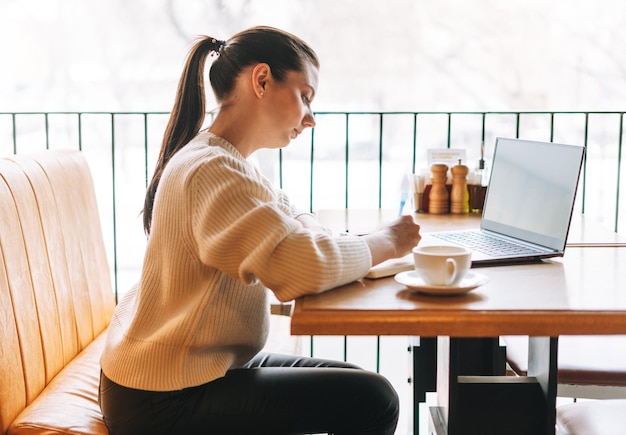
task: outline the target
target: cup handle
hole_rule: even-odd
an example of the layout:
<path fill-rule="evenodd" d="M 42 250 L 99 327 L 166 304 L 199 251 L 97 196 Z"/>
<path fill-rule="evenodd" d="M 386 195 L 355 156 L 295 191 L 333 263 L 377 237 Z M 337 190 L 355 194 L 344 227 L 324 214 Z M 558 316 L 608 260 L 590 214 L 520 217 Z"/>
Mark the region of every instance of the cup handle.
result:
<path fill-rule="evenodd" d="M 448 286 L 455 282 L 456 281 L 457 273 L 457 265 L 456 261 L 452 258 L 447 258 L 446 260 L 447 272 L 447 276 L 446 285 Z"/>

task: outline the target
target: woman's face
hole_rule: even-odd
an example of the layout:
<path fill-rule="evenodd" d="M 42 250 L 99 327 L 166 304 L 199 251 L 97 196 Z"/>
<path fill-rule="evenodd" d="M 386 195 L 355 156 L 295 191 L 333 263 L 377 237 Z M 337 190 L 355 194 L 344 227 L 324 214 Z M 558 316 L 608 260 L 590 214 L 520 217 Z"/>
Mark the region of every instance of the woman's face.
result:
<path fill-rule="evenodd" d="M 280 82 L 271 79 L 265 94 L 268 119 L 267 130 L 270 148 L 279 148 L 287 145 L 307 128 L 315 126 L 315 122 L 311 106 L 318 86 L 318 69 L 308 62 L 303 72 L 292 71 L 288 72 L 284 81 Z"/>

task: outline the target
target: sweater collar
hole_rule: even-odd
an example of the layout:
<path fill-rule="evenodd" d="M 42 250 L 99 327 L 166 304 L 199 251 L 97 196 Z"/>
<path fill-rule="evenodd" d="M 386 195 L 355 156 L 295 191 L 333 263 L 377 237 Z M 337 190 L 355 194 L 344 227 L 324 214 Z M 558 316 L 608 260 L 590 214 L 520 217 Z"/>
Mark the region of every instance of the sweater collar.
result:
<path fill-rule="evenodd" d="M 246 159 L 239 151 L 235 146 L 225 139 L 206 130 L 199 133 L 198 137 L 205 141 L 211 146 L 218 146 L 224 149 L 237 158 L 246 161 Z"/>

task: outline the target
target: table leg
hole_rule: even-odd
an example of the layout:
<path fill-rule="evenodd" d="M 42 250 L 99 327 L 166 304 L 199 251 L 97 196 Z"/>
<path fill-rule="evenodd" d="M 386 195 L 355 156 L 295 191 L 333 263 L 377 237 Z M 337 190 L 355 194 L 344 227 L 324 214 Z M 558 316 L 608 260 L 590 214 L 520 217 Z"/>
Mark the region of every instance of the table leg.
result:
<path fill-rule="evenodd" d="M 431 428 L 435 433 L 451 435 L 496 434 L 525 435 L 554 434 L 556 390 L 556 338 L 533 338 L 528 359 L 533 359 L 531 375 L 526 377 L 505 376 L 506 367 L 505 349 L 499 346 L 499 338 L 476 339 L 439 337 L 438 342 L 438 367 L 437 380 L 438 406 L 431 411 Z"/>
<path fill-rule="evenodd" d="M 555 430 L 556 418 L 556 402 L 558 383 L 558 337 L 529 337 L 528 368 L 527 376 L 535 378 L 541 387 L 545 401 L 546 417 L 546 433 L 553 434 Z"/>
<path fill-rule="evenodd" d="M 426 402 L 426 392 L 436 392 L 437 360 L 437 338 L 433 337 L 413 337 L 411 342 L 412 362 L 412 378 L 414 411 L 413 416 L 413 422 L 414 434 L 419 434 L 420 418 L 420 403 Z"/>

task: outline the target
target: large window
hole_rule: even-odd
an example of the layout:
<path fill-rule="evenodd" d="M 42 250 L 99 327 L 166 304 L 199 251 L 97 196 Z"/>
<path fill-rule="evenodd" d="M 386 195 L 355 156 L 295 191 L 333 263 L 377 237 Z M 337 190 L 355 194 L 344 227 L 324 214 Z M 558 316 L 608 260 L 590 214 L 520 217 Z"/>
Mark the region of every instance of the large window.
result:
<path fill-rule="evenodd" d="M 245 27 L 261 24 L 277 26 L 302 36 L 319 52 L 322 64 L 319 94 L 314 108 L 319 111 L 338 110 L 622 110 L 626 96 L 626 37 L 626 3 L 620 0 L 475 0 L 233 0 L 0 0 L 0 59 L 0 111 L 31 110 L 110 110 L 121 111 L 170 110 L 184 56 L 195 36 L 204 33 L 224 39 Z"/>

